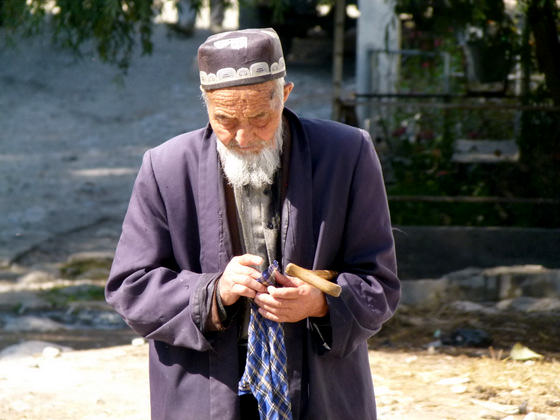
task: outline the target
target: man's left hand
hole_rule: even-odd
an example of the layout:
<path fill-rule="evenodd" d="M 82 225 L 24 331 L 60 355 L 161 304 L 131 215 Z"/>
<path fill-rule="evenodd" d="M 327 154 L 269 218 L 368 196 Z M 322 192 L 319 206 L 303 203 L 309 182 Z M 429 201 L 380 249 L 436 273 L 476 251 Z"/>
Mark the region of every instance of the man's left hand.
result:
<path fill-rule="evenodd" d="M 264 317 L 277 322 L 296 322 L 309 317 L 320 317 L 325 316 L 328 312 L 328 305 L 324 294 L 316 288 L 294 277 L 284 275 L 276 272 L 275 275 L 276 282 L 285 287 L 279 287 L 269 286 L 267 289 L 268 293 L 257 293 L 254 301 L 259 307 L 259 313 Z"/>

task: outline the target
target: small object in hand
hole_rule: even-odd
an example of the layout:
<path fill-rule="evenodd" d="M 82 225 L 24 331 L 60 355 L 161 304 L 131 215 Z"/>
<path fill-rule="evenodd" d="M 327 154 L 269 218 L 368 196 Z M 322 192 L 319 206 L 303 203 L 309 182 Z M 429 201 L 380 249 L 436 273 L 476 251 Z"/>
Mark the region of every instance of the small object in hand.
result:
<path fill-rule="evenodd" d="M 261 276 L 257 281 L 266 286 L 275 286 L 276 282 L 274 278 L 274 273 L 279 270 L 279 264 L 275 259 L 269 266 L 267 269 L 262 272 Z"/>
<path fill-rule="evenodd" d="M 296 277 L 305 282 L 319 289 L 324 293 L 334 297 L 340 296 L 342 290 L 341 286 L 328 280 L 334 278 L 338 273 L 334 271 L 326 270 L 316 270 L 316 271 L 305 269 L 295 264 L 291 263 L 285 269 L 286 274 Z"/>

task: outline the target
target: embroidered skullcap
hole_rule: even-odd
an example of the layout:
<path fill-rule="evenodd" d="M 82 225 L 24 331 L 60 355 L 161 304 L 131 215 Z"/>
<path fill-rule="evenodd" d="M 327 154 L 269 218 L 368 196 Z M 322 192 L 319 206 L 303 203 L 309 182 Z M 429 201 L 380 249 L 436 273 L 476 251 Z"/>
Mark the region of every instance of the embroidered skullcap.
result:
<path fill-rule="evenodd" d="M 198 63 L 201 87 L 205 90 L 217 89 L 227 87 L 255 84 L 283 77 L 286 73 L 285 64 L 280 39 L 272 27 L 263 29 L 247 29 L 220 33 L 211 36 L 198 48 Z"/>

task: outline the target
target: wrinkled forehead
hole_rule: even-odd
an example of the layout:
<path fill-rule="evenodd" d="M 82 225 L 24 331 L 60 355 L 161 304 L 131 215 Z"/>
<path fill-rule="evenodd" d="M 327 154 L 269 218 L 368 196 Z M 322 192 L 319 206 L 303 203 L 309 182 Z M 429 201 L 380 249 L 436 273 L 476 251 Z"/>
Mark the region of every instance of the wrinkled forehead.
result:
<path fill-rule="evenodd" d="M 280 93 L 276 81 L 268 81 L 262 83 L 256 84 L 223 88 L 207 91 L 206 94 L 209 104 L 222 108 L 240 109 L 241 107 L 246 108 L 276 108 L 278 103 Z"/>

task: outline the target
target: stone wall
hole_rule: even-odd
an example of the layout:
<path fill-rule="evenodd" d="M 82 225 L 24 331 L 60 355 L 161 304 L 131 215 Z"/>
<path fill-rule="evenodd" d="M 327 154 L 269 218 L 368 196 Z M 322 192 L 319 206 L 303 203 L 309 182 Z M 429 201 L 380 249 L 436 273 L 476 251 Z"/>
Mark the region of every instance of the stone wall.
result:
<path fill-rule="evenodd" d="M 560 268 L 560 229 L 499 228 L 489 227 L 485 228 L 467 227 L 427 227 L 403 226 L 394 229 L 400 278 L 406 280 L 432 278 L 438 278 L 448 273 L 465 269 L 469 267 L 486 268 L 502 266 L 529 265 L 541 265 L 548 268 Z"/>
<path fill-rule="evenodd" d="M 437 279 L 406 280 L 402 282 L 402 303 L 407 305 L 432 306 L 458 301 L 481 302 L 515 301 L 519 304 L 538 303 L 543 310 L 545 303 L 554 301 L 554 305 L 558 306 L 560 294 L 560 269 L 549 269 L 536 265 L 525 265 L 523 266 L 507 266 L 484 269 L 470 268 L 447 274 Z"/>

